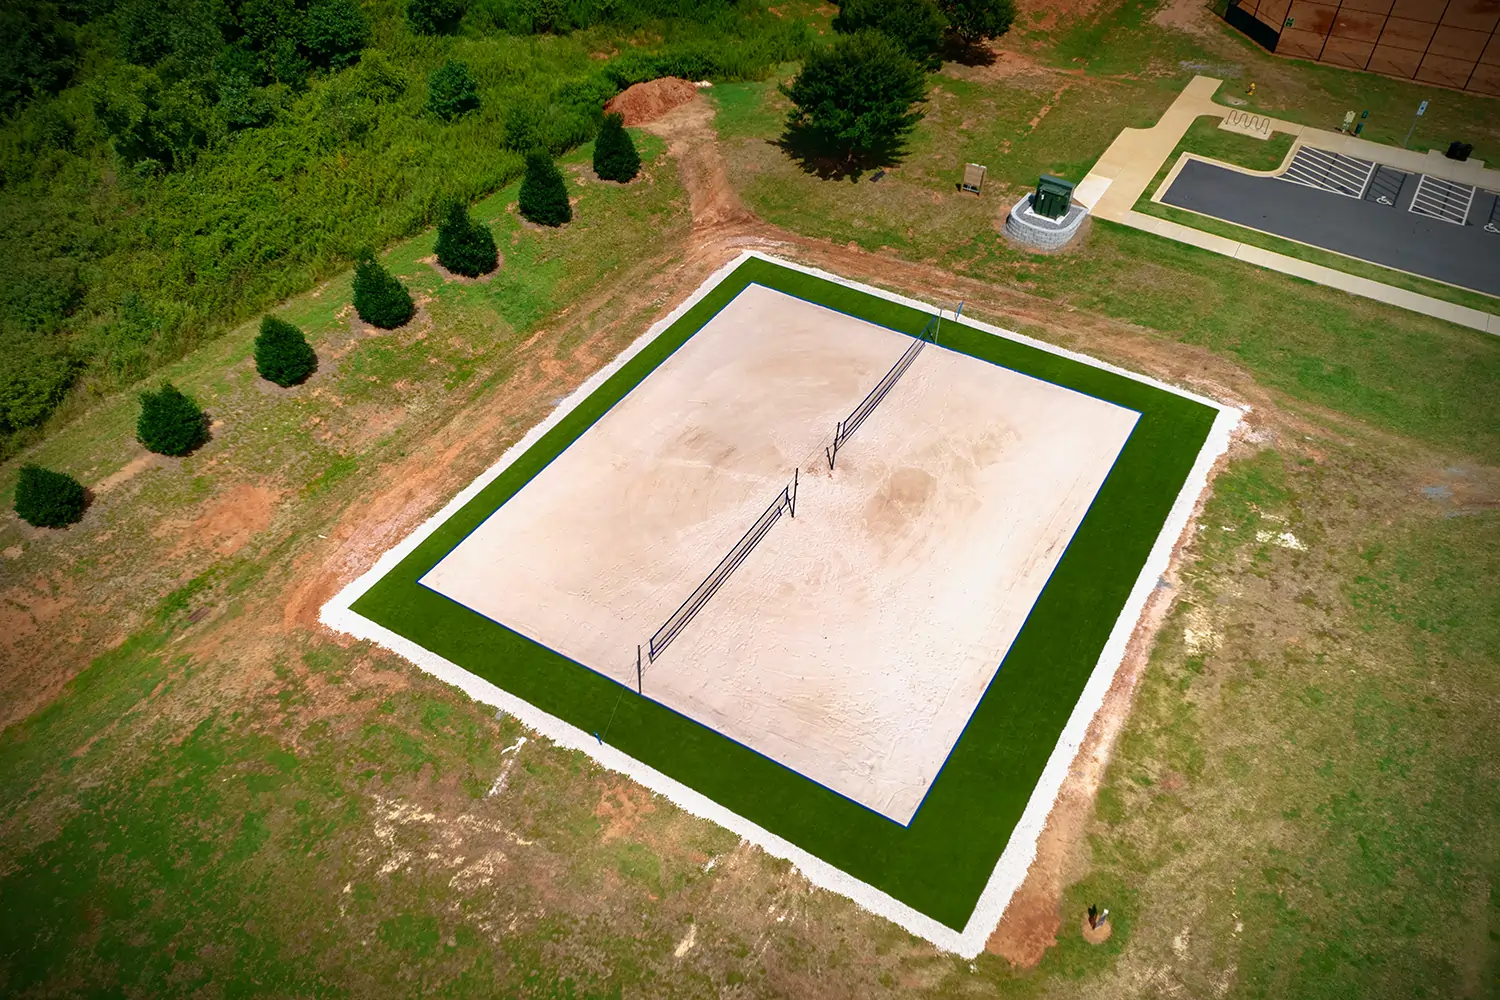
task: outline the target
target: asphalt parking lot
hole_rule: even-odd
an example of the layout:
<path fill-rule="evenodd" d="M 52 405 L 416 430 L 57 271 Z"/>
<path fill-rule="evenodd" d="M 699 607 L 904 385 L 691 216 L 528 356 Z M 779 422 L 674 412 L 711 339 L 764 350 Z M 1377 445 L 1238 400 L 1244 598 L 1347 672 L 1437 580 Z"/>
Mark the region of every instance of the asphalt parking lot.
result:
<path fill-rule="evenodd" d="M 1164 203 L 1307 244 L 1489 294 L 1500 295 L 1500 198 L 1494 192 L 1304 146 L 1281 177 L 1256 176 L 1197 160 L 1188 160 L 1161 199 Z"/>

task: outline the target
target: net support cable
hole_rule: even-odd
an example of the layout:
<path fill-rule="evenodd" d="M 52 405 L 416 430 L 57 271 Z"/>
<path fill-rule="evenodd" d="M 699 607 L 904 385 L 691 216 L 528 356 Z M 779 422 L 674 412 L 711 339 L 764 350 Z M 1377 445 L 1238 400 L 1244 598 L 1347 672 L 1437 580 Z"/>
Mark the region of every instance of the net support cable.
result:
<path fill-rule="evenodd" d="M 845 419 L 837 423 L 832 443 L 824 449 L 830 471 L 834 469 L 838 452 L 845 441 L 852 436 L 915 361 L 916 357 L 929 342 L 936 342 L 936 325 L 940 320 L 935 316 L 923 328 L 912 343 L 892 367 Z"/>
<path fill-rule="evenodd" d="M 786 485 L 751 527 L 683 603 L 650 638 L 647 649 L 647 660 L 653 663 L 690 622 L 771 529 L 784 511 L 794 517 L 800 468 L 794 470 L 793 482 Z M 638 650 L 638 691 L 640 684 L 640 667 Z"/>

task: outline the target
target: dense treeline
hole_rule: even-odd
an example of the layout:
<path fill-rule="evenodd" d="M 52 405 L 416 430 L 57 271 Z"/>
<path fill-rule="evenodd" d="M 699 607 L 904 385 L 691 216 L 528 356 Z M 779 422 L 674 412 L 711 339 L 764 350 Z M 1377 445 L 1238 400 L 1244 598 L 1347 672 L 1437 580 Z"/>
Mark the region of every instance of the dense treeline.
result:
<path fill-rule="evenodd" d="M 21 0 L 0 16 L 0 253 L 0 458 L 12 452 L 65 401 L 119 388 L 215 334 L 348 264 L 359 251 L 427 228 L 453 198 L 470 200 L 519 176 L 529 144 L 560 153 L 590 139 L 600 124 L 602 102 L 626 85 L 665 74 L 723 80 L 753 78 L 808 51 L 806 25 L 768 13 L 762 0 L 439 0 L 66 0 L 60 3 Z"/>

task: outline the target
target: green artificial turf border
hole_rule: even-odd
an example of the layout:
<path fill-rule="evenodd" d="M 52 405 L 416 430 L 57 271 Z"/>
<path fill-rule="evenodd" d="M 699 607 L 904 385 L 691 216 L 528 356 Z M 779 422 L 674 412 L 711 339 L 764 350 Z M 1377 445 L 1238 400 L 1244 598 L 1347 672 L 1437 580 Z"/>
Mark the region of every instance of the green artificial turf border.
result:
<path fill-rule="evenodd" d="M 962 931 L 1044 768 L 1218 414 L 1205 404 L 1104 369 L 954 322 L 943 323 L 940 345 L 1140 412 L 1135 428 L 929 793 L 908 827 L 900 825 L 635 692 L 422 586 L 416 581 L 752 282 L 879 324 L 916 334 L 931 314 L 758 258 L 748 259 L 614 374 L 353 603 L 350 609 L 585 732 L 608 732 L 609 744 L 955 931 Z"/>

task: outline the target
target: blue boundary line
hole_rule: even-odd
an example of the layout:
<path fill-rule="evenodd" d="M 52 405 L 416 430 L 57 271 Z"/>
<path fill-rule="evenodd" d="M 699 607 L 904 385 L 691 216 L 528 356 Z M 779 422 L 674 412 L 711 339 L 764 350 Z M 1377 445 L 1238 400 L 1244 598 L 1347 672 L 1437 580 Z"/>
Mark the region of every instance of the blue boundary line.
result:
<path fill-rule="evenodd" d="M 605 672 L 573 658 L 539 640 L 504 623 L 426 583 L 425 579 L 508 503 L 522 492 L 554 462 L 640 387 L 737 299 L 747 289 L 754 286 L 845 316 L 868 325 L 910 337 L 917 335 L 905 330 L 869 320 L 850 312 L 752 280 L 714 312 L 675 348 L 667 354 L 625 393 L 601 413 L 514 491 L 496 506 L 446 551 L 415 581 L 417 585 L 451 603 L 475 614 L 515 635 L 628 691 L 633 695 L 658 706 L 685 720 L 770 762 L 783 770 L 831 793 L 888 822 L 905 829 L 914 823 L 936 786 L 953 754 L 966 735 L 975 715 L 1001 673 L 1010 648 L 997 664 L 973 705 L 963 727 L 950 745 L 941 764 L 928 783 L 917 806 L 907 821 L 902 822 L 823 783 L 771 756 L 663 702 L 637 691 Z M 1028 608 L 1027 613 L 1011 642 L 1011 647 L 1026 626 L 1083 523 L 1098 497 L 1135 430 L 1134 424 L 1130 432 L 1117 450 L 1110 464 L 1110 469 L 1090 500 L 1049 572 L 1047 579 Z M 1138 426 L 1141 412 L 1095 395 L 954 349 L 946 348 L 952 353 L 958 354 L 975 362 L 991 365 L 1018 376 L 1058 388 L 1136 414 Z M 934 342 L 933 346 L 944 347 L 941 343 Z M 955 325 L 962 325 L 961 321 L 954 320 Z M 593 391 L 602 390 L 603 384 Z"/>

